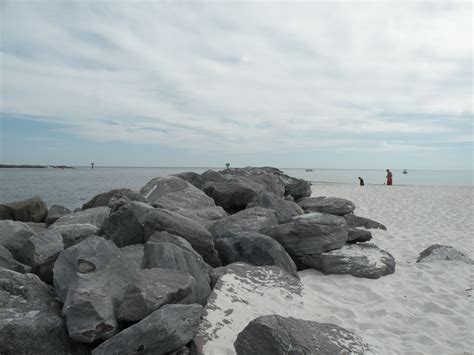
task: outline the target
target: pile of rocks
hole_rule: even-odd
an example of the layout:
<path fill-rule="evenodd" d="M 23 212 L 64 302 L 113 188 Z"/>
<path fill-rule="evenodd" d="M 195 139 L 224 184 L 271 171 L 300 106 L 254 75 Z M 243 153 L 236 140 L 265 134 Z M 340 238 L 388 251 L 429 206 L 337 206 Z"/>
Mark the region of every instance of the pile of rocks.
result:
<path fill-rule="evenodd" d="M 352 202 L 334 197 L 311 197 L 311 185 L 304 180 L 293 178 L 273 167 L 207 171 L 203 174 L 187 173 L 152 179 L 138 193 L 128 189 L 114 190 L 95 196 L 75 213 L 57 204 L 49 209 L 39 197 L 0 206 L 0 316 L 0 353 L 31 354 L 35 353 L 74 354 L 186 353 L 192 351 L 199 353 L 199 347 L 193 345 L 201 320 L 202 310 L 219 278 L 237 263 L 245 263 L 247 268 L 272 268 L 285 276 L 278 278 L 292 290 L 291 282 L 298 282 L 298 270 L 313 268 L 325 273 L 350 274 L 358 277 L 377 278 L 394 272 L 395 262 L 390 254 L 367 242 L 372 238 L 368 228 L 386 228 L 379 223 L 353 214 L 355 207 Z M 311 345 L 311 340 L 291 336 L 291 328 L 303 327 L 303 323 L 293 319 L 283 320 L 273 317 L 255 320 L 238 339 L 236 347 L 238 353 L 249 353 L 247 340 L 258 335 L 262 326 L 289 327 L 283 336 L 290 343 L 303 349 Z M 345 331 L 330 325 L 307 323 L 308 332 L 316 331 L 319 337 L 340 336 L 347 340 Z M 332 338 L 321 349 L 336 349 Z M 354 345 L 363 346 L 354 334 Z M 271 349 L 262 344 L 261 349 Z"/>

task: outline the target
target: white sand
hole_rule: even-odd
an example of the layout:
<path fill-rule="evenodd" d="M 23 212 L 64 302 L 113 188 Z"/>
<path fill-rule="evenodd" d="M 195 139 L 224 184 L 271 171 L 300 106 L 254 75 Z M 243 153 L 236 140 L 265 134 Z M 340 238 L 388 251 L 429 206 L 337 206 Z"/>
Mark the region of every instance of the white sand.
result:
<path fill-rule="evenodd" d="M 234 354 L 233 342 L 238 334 L 249 321 L 261 315 L 273 313 L 321 322 L 334 323 L 356 333 L 373 346 L 375 351 L 380 354 L 474 354 L 474 298 L 472 290 L 474 286 L 474 266 L 465 263 L 446 261 L 439 261 L 428 263 L 416 263 L 417 254 L 432 244 L 445 244 L 459 249 L 474 259 L 474 189 L 465 187 L 361 186 L 345 185 L 314 185 L 313 196 L 332 196 L 346 198 L 354 202 L 357 207 L 356 214 L 373 219 L 387 225 L 388 231 L 372 230 L 374 243 L 394 256 L 397 262 L 395 274 L 375 280 L 356 278 L 349 275 L 325 275 L 313 270 L 304 270 L 300 275 L 304 287 L 302 296 L 290 297 L 279 289 L 268 288 L 256 293 L 249 290 L 237 293 L 241 301 L 235 301 L 235 295 L 221 295 L 215 301 L 217 308 L 213 315 L 214 320 L 225 319 L 224 323 L 213 335 L 205 350 L 207 354 Z M 219 314 L 219 309 L 225 310 L 234 309 L 231 315 Z M 239 290 L 239 285 L 233 285 L 233 289 Z"/>

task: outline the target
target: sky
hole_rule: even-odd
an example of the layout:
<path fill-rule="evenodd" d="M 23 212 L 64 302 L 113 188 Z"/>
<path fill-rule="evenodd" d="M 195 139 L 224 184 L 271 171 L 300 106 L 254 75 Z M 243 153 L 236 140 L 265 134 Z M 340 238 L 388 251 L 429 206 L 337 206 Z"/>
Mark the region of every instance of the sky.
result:
<path fill-rule="evenodd" d="M 87 165 L 93 160 L 97 166 L 223 166 L 227 161 L 233 166 L 260 166 L 328 168 L 473 169 L 473 2 L 381 1 L 306 2 L 246 1 L 201 2 L 195 1 L 1 1 L 0 87 L 0 161 L 5 164 L 46 164 Z"/>

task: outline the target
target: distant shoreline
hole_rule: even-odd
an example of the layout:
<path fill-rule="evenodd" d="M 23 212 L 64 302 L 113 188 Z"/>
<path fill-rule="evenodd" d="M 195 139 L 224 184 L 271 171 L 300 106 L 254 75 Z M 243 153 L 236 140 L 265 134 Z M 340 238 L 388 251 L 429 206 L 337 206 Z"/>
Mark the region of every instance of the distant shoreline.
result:
<path fill-rule="evenodd" d="M 0 164 L 0 168 L 39 168 L 37 169 L 48 168 L 67 169 L 74 169 L 73 167 L 62 165 L 16 165 Z"/>

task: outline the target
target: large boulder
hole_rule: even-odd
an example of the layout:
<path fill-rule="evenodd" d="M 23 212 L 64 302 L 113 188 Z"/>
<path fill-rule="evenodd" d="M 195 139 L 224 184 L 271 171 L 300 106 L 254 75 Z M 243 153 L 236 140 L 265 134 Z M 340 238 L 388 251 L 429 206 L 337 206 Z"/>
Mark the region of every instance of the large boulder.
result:
<path fill-rule="evenodd" d="M 89 224 L 67 224 L 65 225 L 55 225 L 50 227 L 49 230 L 58 232 L 61 236 L 63 240 L 64 249 L 66 249 L 81 242 L 91 236 L 98 235 L 99 229 L 95 225 Z"/>
<path fill-rule="evenodd" d="M 58 219 L 62 216 L 67 214 L 72 213 L 72 211 L 65 207 L 61 205 L 52 205 L 48 212 L 48 213 L 44 221 L 46 225 L 47 226 L 48 226 L 52 224 Z"/>
<path fill-rule="evenodd" d="M 215 244 L 222 262 L 226 265 L 237 262 L 244 262 L 255 266 L 274 265 L 278 266 L 287 271 L 288 273 L 298 277 L 296 267 L 293 261 L 281 245 L 276 241 L 270 237 L 256 232 L 230 232 L 216 239 Z"/>
<path fill-rule="evenodd" d="M 6 205 L 11 215 L 13 220 L 25 222 L 43 222 L 48 212 L 47 206 L 40 197 L 37 196 L 24 200 L 10 203 Z"/>
<path fill-rule="evenodd" d="M 378 248 L 375 244 L 364 243 L 362 244 L 347 244 L 340 249 L 331 251 L 312 258 L 307 264 L 315 269 L 327 274 L 349 274 L 356 277 L 374 279 L 391 274 L 395 273 L 395 260 L 392 255 L 385 251 Z"/>
<path fill-rule="evenodd" d="M 218 205 L 214 207 L 210 207 L 201 209 L 193 210 L 185 209 L 177 210 L 176 212 L 183 216 L 188 218 L 196 222 L 202 226 L 207 229 L 213 224 L 217 221 L 222 219 L 228 217 L 228 215 L 224 209 Z"/>
<path fill-rule="evenodd" d="M 340 248 L 346 243 L 348 236 L 344 219 L 336 216 L 330 216 L 317 214 L 308 218 L 304 215 L 296 217 L 293 221 L 268 228 L 262 231 L 262 233 L 268 235 L 278 241 L 285 249 L 293 259 L 299 269 L 304 269 L 312 266 L 312 259 L 313 259 L 325 252 Z"/>
<path fill-rule="evenodd" d="M 4 204 L 0 204 L 0 220 L 14 220 L 13 212 L 11 208 L 8 206 Z"/>
<path fill-rule="evenodd" d="M 229 232 L 259 232 L 269 228 L 278 224 L 278 221 L 274 210 L 258 207 L 254 207 L 239 212 L 227 218 L 219 220 L 209 227 L 209 231 L 215 238 L 226 235 Z"/>
<path fill-rule="evenodd" d="M 136 265 L 138 270 L 140 270 L 142 266 L 143 262 L 144 252 L 144 245 L 142 244 L 137 244 L 135 245 L 130 245 L 123 247 L 120 248 L 120 249 L 124 255 L 134 261 Z"/>
<path fill-rule="evenodd" d="M 10 251 L 17 260 L 20 256 L 20 252 L 23 246 L 34 233 L 25 223 L 9 220 L 2 220 L 0 223 L 0 244 Z"/>
<path fill-rule="evenodd" d="M 285 223 L 292 219 L 292 217 L 303 214 L 304 213 L 301 207 L 297 204 L 291 201 L 286 200 L 274 193 L 270 192 L 261 192 L 252 202 L 247 205 L 247 208 L 260 207 L 274 210 L 279 223 Z"/>
<path fill-rule="evenodd" d="M 360 243 L 369 241 L 373 238 L 371 232 L 365 229 L 353 228 L 349 228 L 348 231 L 348 238 L 347 242 L 350 243 Z"/>
<path fill-rule="evenodd" d="M 373 348 L 357 335 L 345 329 L 333 324 L 321 323 L 276 315 L 266 315 L 257 318 L 248 324 L 239 334 L 234 344 L 237 355 L 256 354 L 268 354 L 277 355 L 298 354 L 339 354 L 343 355 L 373 353 Z"/>
<path fill-rule="evenodd" d="M 15 259 L 9 250 L 4 247 L 0 244 L 0 268 L 8 269 L 16 272 L 23 273 L 27 273 L 31 272 L 31 267 L 23 264 Z"/>
<path fill-rule="evenodd" d="M 160 307 L 166 304 L 179 303 L 190 303 L 185 301 L 195 288 L 194 279 L 190 274 L 176 270 L 153 268 L 149 269 L 141 270 L 133 277 L 125 288 L 125 294 L 118 308 L 118 319 L 126 321 L 138 321 L 144 318 Z"/>
<path fill-rule="evenodd" d="M 189 209 L 199 209 L 209 207 L 215 207 L 214 201 L 199 189 L 188 182 L 176 176 L 167 176 L 151 179 L 146 185 L 141 188 L 140 193 L 148 199 L 152 206 L 170 210 Z"/>
<path fill-rule="evenodd" d="M 285 195 L 287 195 L 291 196 L 296 200 L 307 197 L 310 197 L 312 192 L 311 189 L 311 184 L 308 182 L 302 179 L 294 179 L 294 180 L 288 183 L 285 187 Z"/>
<path fill-rule="evenodd" d="M 422 262 L 445 261 L 454 261 L 461 262 L 469 264 L 474 264 L 474 260 L 464 254 L 460 251 L 452 247 L 443 245 L 435 244 L 422 251 L 417 259 L 417 262 Z"/>
<path fill-rule="evenodd" d="M 120 331 L 121 327 L 116 315 L 117 301 L 123 299 L 124 287 L 138 271 L 136 263 L 125 255 L 121 251 L 115 244 L 102 238 L 92 236 L 80 243 L 62 252 L 59 256 L 54 267 L 54 282 L 56 293 L 64 303 L 63 314 L 66 318 L 68 332 L 71 338 L 78 342 L 91 343 L 97 340 L 106 339 Z"/>
<path fill-rule="evenodd" d="M 204 310 L 198 333 L 194 340 L 198 354 L 230 354 L 235 353 L 232 344 L 241 329 L 251 321 L 260 315 L 279 313 L 285 315 L 291 314 L 291 307 L 303 301 L 302 293 L 303 289 L 299 280 L 277 266 L 265 266 L 257 267 L 242 263 L 235 263 L 220 268 L 220 275 L 210 296 Z"/>
<path fill-rule="evenodd" d="M 83 204 L 82 209 L 84 210 L 98 207 L 107 206 L 111 209 L 119 199 L 124 198 L 130 201 L 148 202 L 145 198 L 137 192 L 126 188 L 120 189 L 114 189 L 104 193 L 99 194 L 95 196 L 89 201 Z"/>
<path fill-rule="evenodd" d="M 26 264 L 32 267 L 32 272 L 36 274 L 45 282 L 51 284 L 53 279 L 53 266 L 60 252 L 64 249 L 63 244 L 63 240 L 61 236 L 57 231 L 51 230 L 46 230 L 31 237 L 23 246 L 20 252 L 21 260 Z"/>
<path fill-rule="evenodd" d="M 29 222 L 25 222 L 26 225 L 36 234 L 42 232 L 46 229 L 47 229 L 46 224 L 44 223 Z"/>
<path fill-rule="evenodd" d="M 296 202 L 306 211 L 311 212 L 318 212 L 336 215 L 343 216 L 353 212 L 356 206 L 350 201 L 345 199 L 334 197 L 309 197 L 300 199 Z"/>
<path fill-rule="evenodd" d="M 93 350 L 92 355 L 125 354 L 169 354 L 179 349 L 191 341 L 194 337 L 198 329 L 202 307 L 194 304 L 195 305 L 167 305 L 150 314 L 148 317 L 126 329 L 103 343 Z"/>
<path fill-rule="evenodd" d="M 111 212 L 107 219 L 105 221 L 102 227 L 102 232 L 119 247 L 136 244 L 144 243 L 144 231 L 143 224 L 135 213 L 135 209 L 128 204 L 126 204 Z"/>
<path fill-rule="evenodd" d="M 175 212 L 157 208 L 147 214 L 144 226 L 145 240 L 148 240 L 151 235 L 158 231 L 166 231 L 170 233 L 181 237 L 188 241 L 192 246 L 204 259 L 208 263 L 212 266 L 216 267 L 221 265 L 217 252 L 214 247 L 213 237 L 205 228 L 196 222 Z"/>
<path fill-rule="evenodd" d="M 213 199 L 216 205 L 220 206 L 227 211 L 231 211 L 232 212 L 242 210 L 246 208 L 247 204 L 254 200 L 254 199 L 261 190 L 261 187 L 252 182 L 242 178 L 236 178 L 223 181 L 209 181 L 205 182 L 202 188 L 205 193 Z"/>
<path fill-rule="evenodd" d="M 201 189 L 202 185 L 204 180 L 202 178 L 200 174 L 193 172 L 184 172 L 182 173 L 177 174 L 173 175 L 176 176 L 182 179 L 187 181 L 197 188 Z"/>
<path fill-rule="evenodd" d="M 104 206 L 102 207 L 98 207 L 87 209 L 83 211 L 75 212 L 70 214 L 64 215 L 57 220 L 51 225 L 55 227 L 59 226 L 75 224 L 91 224 L 95 226 L 99 229 L 101 229 L 103 224 L 111 212 L 109 207 Z"/>
<path fill-rule="evenodd" d="M 159 268 L 171 270 L 177 270 L 191 275 L 195 281 L 190 300 L 197 303 L 205 304 L 208 297 L 211 291 L 209 274 L 211 267 L 205 263 L 201 256 L 195 252 L 189 243 L 182 238 L 168 233 L 157 233 L 145 244 L 142 268 L 146 269 Z"/>
<path fill-rule="evenodd" d="M 285 184 L 282 179 L 283 173 L 277 169 L 269 167 L 246 167 L 244 168 L 237 168 L 227 169 L 220 172 L 227 176 L 243 178 L 247 181 L 252 181 L 258 186 L 260 191 L 265 191 L 274 193 L 279 196 L 284 196 L 285 192 Z"/>
<path fill-rule="evenodd" d="M 356 228 L 363 227 L 367 229 L 378 229 L 387 230 L 386 226 L 380 223 L 375 221 L 368 218 L 357 216 L 351 213 L 349 214 L 343 215 L 346 220 L 348 226 L 352 228 Z"/>
<path fill-rule="evenodd" d="M 52 288 L 43 283 L 35 274 L 23 274 L 1 268 L 0 270 L 0 354 L 25 354 L 29 355 L 42 354 L 56 354 L 60 355 L 75 354 L 87 354 L 86 350 L 79 345 L 72 342 L 68 336 L 61 313 L 61 304 L 55 300 Z"/>

